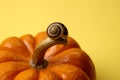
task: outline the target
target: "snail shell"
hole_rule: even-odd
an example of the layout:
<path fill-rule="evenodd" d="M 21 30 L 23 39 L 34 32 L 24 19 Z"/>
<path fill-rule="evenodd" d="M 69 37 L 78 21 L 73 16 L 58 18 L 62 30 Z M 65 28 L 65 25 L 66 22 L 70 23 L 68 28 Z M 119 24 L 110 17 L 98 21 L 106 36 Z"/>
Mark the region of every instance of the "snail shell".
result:
<path fill-rule="evenodd" d="M 50 38 L 56 40 L 60 38 L 65 39 L 66 39 L 66 38 L 68 35 L 68 31 L 64 24 L 63 24 L 59 22 L 55 22 L 51 24 L 50 24 L 47 29 L 47 33 Z"/>

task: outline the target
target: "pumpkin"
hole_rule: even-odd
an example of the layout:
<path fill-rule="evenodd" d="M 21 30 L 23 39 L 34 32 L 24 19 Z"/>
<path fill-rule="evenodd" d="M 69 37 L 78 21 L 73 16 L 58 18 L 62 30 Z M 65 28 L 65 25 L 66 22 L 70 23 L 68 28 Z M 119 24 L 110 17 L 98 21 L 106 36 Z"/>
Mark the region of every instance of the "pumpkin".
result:
<path fill-rule="evenodd" d="M 72 38 L 68 36 L 68 32 L 67 29 L 64 24 L 57 22 L 56 22 L 49 25 L 46 32 L 41 32 L 39 33 L 35 36 L 33 36 L 29 34 L 24 35 L 20 37 L 11 37 L 4 40 L 0 45 L 0 80 L 96 80 L 96 76 L 94 64 L 93 63 L 89 56 L 82 50 L 77 42 Z"/>

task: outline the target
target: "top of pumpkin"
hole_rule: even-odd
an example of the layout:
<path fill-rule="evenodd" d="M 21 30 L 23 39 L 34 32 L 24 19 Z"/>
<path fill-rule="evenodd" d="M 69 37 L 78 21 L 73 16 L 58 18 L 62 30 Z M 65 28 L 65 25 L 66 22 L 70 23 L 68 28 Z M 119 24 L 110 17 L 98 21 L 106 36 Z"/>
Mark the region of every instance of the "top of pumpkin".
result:
<path fill-rule="evenodd" d="M 23 36 L 19 38 L 15 37 L 11 37 L 3 41 L 0 45 L 0 80 L 44 80 L 96 80 L 96 76 L 94 64 L 93 63 L 89 56 L 81 49 L 79 45 L 75 40 L 70 37 L 68 37 L 68 32 L 66 28 L 62 23 L 56 22 L 51 24 L 50 24 L 47 29 L 47 32 L 42 32 L 38 33 L 35 37 L 31 35 L 28 34 Z"/>

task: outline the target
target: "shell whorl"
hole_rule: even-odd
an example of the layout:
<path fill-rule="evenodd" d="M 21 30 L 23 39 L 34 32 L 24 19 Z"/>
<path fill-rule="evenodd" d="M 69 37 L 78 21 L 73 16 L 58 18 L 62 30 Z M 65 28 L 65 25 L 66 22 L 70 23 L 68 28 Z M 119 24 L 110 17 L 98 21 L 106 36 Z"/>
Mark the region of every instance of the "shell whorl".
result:
<path fill-rule="evenodd" d="M 59 22 L 55 22 L 51 24 L 50 24 L 47 29 L 47 33 L 50 38 L 56 40 L 60 38 L 66 38 L 68 36 L 68 32 L 67 29 L 64 24 L 63 24 Z"/>

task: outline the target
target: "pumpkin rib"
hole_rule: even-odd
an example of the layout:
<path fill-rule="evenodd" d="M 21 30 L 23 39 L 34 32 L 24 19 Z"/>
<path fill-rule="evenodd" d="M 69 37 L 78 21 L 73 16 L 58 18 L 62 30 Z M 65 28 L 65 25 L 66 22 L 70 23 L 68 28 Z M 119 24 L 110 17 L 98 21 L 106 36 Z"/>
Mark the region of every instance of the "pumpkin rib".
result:
<path fill-rule="evenodd" d="M 0 48 L 3 49 L 8 49 L 14 51 L 18 54 L 19 54 L 25 57 L 29 57 L 30 56 L 29 52 L 30 53 L 28 49 L 25 44 L 24 44 L 22 40 L 21 40 L 17 37 L 10 37 L 6 39 L 0 44 Z"/>
<path fill-rule="evenodd" d="M 55 75 L 57 74 L 52 71 L 48 69 L 41 69 L 39 72 L 39 80 L 63 80 L 57 75 Z"/>
<path fill-rule="evenodd" d="M 25 70 L 16 75 L 17 76 L 13 79 L 16 80 L 38 80 L 39 75 L 38 77 L 39 73 L 39 71 L 35 69 L 31 68 L 26 70 Z"/>
<path fill-rule="evenodd" d="M 70 64 L 64 63 L 60 63 L 62 64 L 55 64 L 49 67 L 49 70 L 57 75 L 63 80 L 90 80 L 90 79 L 86 73 L 81 69 L 80 68 Z"/>
<path fill-rule="evenodd" d="M 23 42 L 30 52 L 31 55 L 31 57 L 33 53 L 35 48 L 35 39 L 31 34 L 27 34 L 20 37 L 20 38 Z"/>
<path fill-rule="evenodd" d="M 82 69 L 91 79 L 92 80 L 96 79 L 95 78 L 95 68 L 92 61 L 91 60 L 87 54 L 83 51 L 78 48 L 73 48 L 65 50 L 63 52 L 55 56 L 51 59 L 50 58 L 49 63 L 54 63 L 52 64 L 59 63 L 65 63 L 73 65 L 78 67 Z"/>
<path fill-rule="evenodd" d="M 47 36 L 46 32 L 39 32 L 35 37 L 35 47 L 37 47 L 39 43 L 41 43 L 45 38 L 46 40 Z"/>
<path fill-rule="evenodd" d="M 0 50 L 0 63 L 12 61 L 19 61 L 23 62 L 27 62 L 29 61 L 25 58 L 19 55 L 18 56 L 15 52 L 8 50 L 10 51 L 6 50 Z"/>
<path fill-rule="evenodd" d="M 1 63 L 0 66 L 0 80 L 13 80 L 16 75 L 20 72 L 29 68 L 31 67 L 25 64 L 27 63 L 21 62 L 3 62 L 5 63 Z"/>

